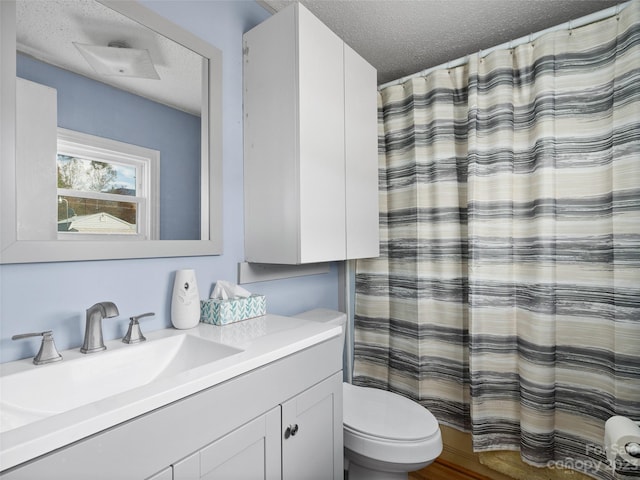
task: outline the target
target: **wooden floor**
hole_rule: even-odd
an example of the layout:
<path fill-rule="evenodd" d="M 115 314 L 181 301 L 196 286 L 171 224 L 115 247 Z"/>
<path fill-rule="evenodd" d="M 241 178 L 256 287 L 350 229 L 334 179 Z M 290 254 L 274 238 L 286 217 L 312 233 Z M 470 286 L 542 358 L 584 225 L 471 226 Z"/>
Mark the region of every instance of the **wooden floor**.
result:
<path fill-rule="evenodd" d="M 409 476 L 409 480 L 491 480 L 490 478 L 471 471 L 464 468 L 441 459 L 439 459 L 427 467 L 419 471 L 410 473 Z"/>

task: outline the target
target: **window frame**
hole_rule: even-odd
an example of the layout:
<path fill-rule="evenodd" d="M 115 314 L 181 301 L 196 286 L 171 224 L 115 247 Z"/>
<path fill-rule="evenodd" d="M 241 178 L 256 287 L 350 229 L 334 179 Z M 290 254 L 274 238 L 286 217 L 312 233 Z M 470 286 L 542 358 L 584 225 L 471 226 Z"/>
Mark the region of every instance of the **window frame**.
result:
<path fill-rule="evenodd" d="M 111 164 L 117 164 L 135 167 L 137 171 L 136 178 L 136 196 L 129 196 L 98 192 L 86 192 L 57 188 L 57 196 L 70 196 L 136 203 L 137 218 L 136 223 L 137 233 L 129 234 L 57 232 L 57 239 L 66 241 L 100 239 L 143 240 L 160 240 L 160 152 L 149 148 L 58 127 L 57 132 L 57 147 L 56 164 L 58 155 L 66 155 L 87 160 Z"/>

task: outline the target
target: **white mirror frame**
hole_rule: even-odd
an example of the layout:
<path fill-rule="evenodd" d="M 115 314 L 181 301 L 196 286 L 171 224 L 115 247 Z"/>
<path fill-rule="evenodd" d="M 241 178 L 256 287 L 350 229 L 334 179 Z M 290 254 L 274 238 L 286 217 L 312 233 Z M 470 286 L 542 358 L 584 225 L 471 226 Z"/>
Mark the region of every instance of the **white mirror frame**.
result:
<path fill-rule="evenodd" d="M 14 1 L 0 0 L 0 7 L 0 263 L 4 264 L 165 257 L 219 255 L 222 251 L 222 52 L 211 45 L 136 2 L 125 2 L 114 0 L 99 0 L 103 4 L 162 35 L 175 41 L 208 59 L 208 115 L 202 115 L 202 152 L 208 152 L 208 162 L 203 161 L 201 174 L 203 190 L 208 185 L 208 198 L 201 198 L 202 224 L 204 229 L 208 222 L 208 240 L 79 241 L 67 242 L 54 240 L 36 241 L 24 241 L 17 238 L 15 139 L 16 135 L 16 6 Z M 207 104 L 207 99 L 203 97 L 203 104 Z"/>

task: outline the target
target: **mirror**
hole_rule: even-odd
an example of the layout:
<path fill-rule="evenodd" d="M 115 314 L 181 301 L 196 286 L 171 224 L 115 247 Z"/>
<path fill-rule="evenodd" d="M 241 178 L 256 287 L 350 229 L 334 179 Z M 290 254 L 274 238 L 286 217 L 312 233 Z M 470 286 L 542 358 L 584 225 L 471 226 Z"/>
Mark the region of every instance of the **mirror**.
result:
<path fill-rule="evenodd" d="M 0 1 L 1 50 L 0 55 L 0 122 L 2 202 L 1 263 L 10 263 L 203 255 L 221 254 L 221 51 L 135 2 L 101 1 L 97 6 L 110 12 L 98 25 L 87 12 L 95 12 L 94 0 L 60 0 L 64 5 L 78 4 L 86 10 L 74 19 L 86 35 L 70 47 L 87 71 L 78 73 L 79 66 L 68 68 L 74 73 L 49 65 L 54 60 L 39 58 L 28 46 L 38 42 L 21 30 L 21 3 Z M 110 35 L 115 42 L 128 41 L 127 34 L 138 27 L 138 23 L 146 28 L 132 41 L 147 40 L 144 46 L 119 44 L 111 46 L 119 57 L 124 50 L 149 50 L 153 63 L 145 79 L 137 78 L 138 72 L 101 76 L 85 60 L 88 54 L 80 49 L 88 44 L 103 42 Z M 34 133 L 25 127 L 45 123 L 42 102 L 36 102 L 35 115 L 28 117 L 23 98 L 39 98 L 26 88 L 52 89 L 53 111 L 59 127 L 56 132 L 58 164 L 47 154 L 38 154 L 40 146 L 50 134 Z M 188 141 L 175 138 L 158 148 L 143 134 L 163 131 L 153 123 L 160 115 L 152 113 L 150 119 L 134 116 L 147 109 L 147 105 L 156 105 L 179 116 L 161 120 L 188 135 Z M 65 168 L 68 174 L 70 158 L 77 165 L 86 164 L 109 180 L 89 192 L 80 187 L 88 182 L 71 182 L 59 172 Z M 165 68 L 173 51 L 182 48 L 178 79 L 163 92 L 157 77 L 171 77 Z M 116 92 L 115 87 L 126 90 L 129 99 L 120 103 L 112 97 L 93 93 L 97 87 Z M 116 222 L 127 224 L 127 229 L 100 231 L 87 228 L 98 217 L 103 225 Z M 65 77 L 56 84 L 43 87 L 48 81 L 42 72 L 52 69 Z M 74 76 L 79 78 L 81 86 L 92 85 L 88 95 L 81 89 L 69 89 Z M 138 165 L 161 165 L 155 174 Z M 40 2 L 50 8 L 55 3 L 26 1 L 25 9 Z M 128 121 L 128 126 L 122 134 L 114 127 Z M 61 25 L 64 20 L 51 18 L 47 25 Z M 123 111 L 131 100 L 139 103 L 128 112 Z M 136 183 L 126 183 L 130 172 L 135 172 Z M 108 99 L 101 105 L 93 100 L 101 96 Z M 187 163 L 195 165 L 195 170 L 187 173 Z M 68 102 L 68 98 L 80 99 L 79 105 Z M 16 79 L 16 75 L 35 83 L 26 82 Z M 144 184 L 147 190 L 132 188 Z M 20 106 L 16 111 L 16 96 Z M 182 186 L 182 192 L 172 190 Z"/>

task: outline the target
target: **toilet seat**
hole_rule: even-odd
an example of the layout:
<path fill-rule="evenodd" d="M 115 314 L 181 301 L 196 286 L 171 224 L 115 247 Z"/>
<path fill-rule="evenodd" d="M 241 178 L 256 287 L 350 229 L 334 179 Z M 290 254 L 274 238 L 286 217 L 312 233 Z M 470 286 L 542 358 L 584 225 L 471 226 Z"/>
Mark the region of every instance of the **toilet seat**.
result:
<path fill-rule="evenodd" d="M 358 455 L 386 462 L 418 463 L 427 460 L 435 459 L 441 452 L 442 448 L 441 434 L 437 420 L 427 409 L 407 398 L 391 392 L 373 388 L 355 386 L 345 383 L 343 387 L 343 408 L 344 442 L 345 447 Z"/>
<path fill-rule="evenodd" d="M 387 439 L 393 441 L 421 441 L 432 437 L 439 429 L 438 423 L 434 416 L 428 410 L 417 403 L 398 394 L 374 388 L 360 387 L 345 383 L 343 389 L 344 416 L 343 420 L 344 426 L 352 432 L 381 439 Z"/>

